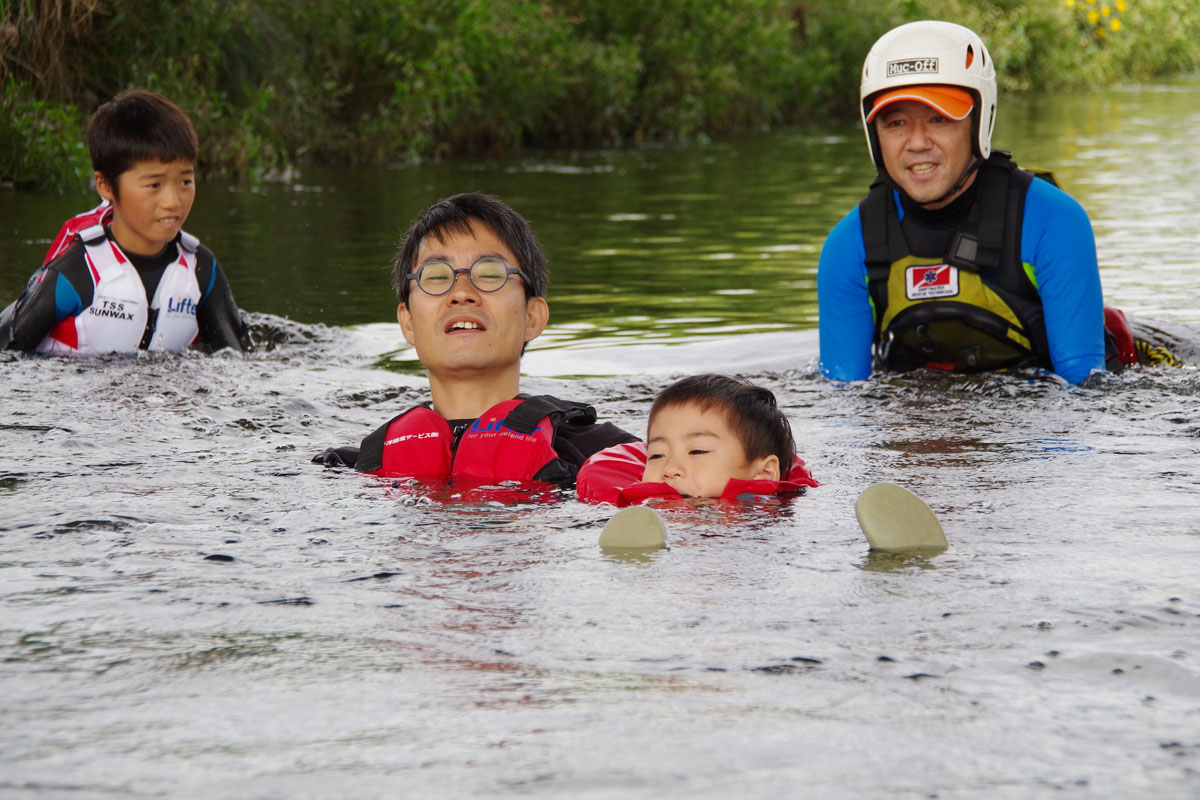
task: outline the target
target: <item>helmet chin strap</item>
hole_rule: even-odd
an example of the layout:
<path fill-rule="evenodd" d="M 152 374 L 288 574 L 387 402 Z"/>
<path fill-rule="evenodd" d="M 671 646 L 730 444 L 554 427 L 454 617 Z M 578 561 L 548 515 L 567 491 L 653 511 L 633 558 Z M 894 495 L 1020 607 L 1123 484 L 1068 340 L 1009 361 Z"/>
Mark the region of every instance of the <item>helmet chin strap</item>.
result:
<path fill-rule="evenodd" d="M 918 204 L 923 207 L 927 207 L 938 204 L 958 193 L 974 173 L 978 170 L 982 163 L 978 157 L 974 157 L 971 163 L 964 170 L 958 181 L 941 196 L 933 200 Z"/>

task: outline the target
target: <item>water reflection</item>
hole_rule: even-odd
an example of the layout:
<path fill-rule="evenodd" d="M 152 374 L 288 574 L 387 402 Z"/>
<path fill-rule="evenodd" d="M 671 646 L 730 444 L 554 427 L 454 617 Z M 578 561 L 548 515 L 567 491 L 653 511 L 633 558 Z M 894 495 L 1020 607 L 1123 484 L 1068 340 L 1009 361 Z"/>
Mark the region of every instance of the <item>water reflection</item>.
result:
<path fill-rule="evenodd" d="M 338 325 L 393 322 L 395 301 L 388 280 L 389 260 L 406 224 L 428 203 L 444 195 L 475 189 L 498 194 L 529 218 L 551 259 L 552 324 L 576 339 L 619 336 L 668 338 L 816 327 L 815 270 L 823 236 L 862 196 L 873 175 L 860 132 L 855 123 L 830 123 L 823 127 L 676 147 L 524 154 L 506 159 L 452 162 L 390 169 L 305 167 L 300 182 L 249 188 L 202 183 L 188 227 L 209 244 L 225 266 L 240 306 L 305 322 Z M 1189 78 L 1152 86 L 1002 100 L 994 141 L 1029 166 L 1050 168 L 1090 213 L 1097 233 L 1106 296 L 1110 302 L 1148 319 L 1190 321 L 1199 304 L 1190 234 L 1200 226 L 1200 191 L 1189 177 L 1200 171 L 1200 153 L 1192 144 L 1200 133 L 1200 80 Z M 18 293 L 62 218 L 90 204 L 91 196 L 0 196 L 0 294 L 6 302 Z"/>

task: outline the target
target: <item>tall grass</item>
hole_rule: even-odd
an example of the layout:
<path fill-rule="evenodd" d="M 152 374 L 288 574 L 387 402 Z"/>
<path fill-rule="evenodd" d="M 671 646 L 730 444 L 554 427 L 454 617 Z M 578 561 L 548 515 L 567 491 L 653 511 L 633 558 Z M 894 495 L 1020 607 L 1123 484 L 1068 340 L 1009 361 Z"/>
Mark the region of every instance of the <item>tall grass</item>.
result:
<path fill-rule="evenodd" d="M 845 0 L 640 0 L 244 0 L 0 0 L 0 181 L 41 188 L 69 185 L 90 172 L 78 138 L 91 110 L 119 91 L 136 86 L 163 92 L 190 113 L 201 139 L 202 167 L 257 181 L 305 160 L 380 163 L 540 146 L 576 146 L 684 138 L 800 121 L 818 114 L 854 114 L 861 61 L 873 40 L 895 24 L 920 18 L 954 19 L 982 33 L 1000 69 L 1003 90 L 1031 90 L 1132 80 L 1200 66 L 1200 17 L 1186 0 L 1058 0 Z M 1086 12 L 1111 4 L 1102 36 Z"/>

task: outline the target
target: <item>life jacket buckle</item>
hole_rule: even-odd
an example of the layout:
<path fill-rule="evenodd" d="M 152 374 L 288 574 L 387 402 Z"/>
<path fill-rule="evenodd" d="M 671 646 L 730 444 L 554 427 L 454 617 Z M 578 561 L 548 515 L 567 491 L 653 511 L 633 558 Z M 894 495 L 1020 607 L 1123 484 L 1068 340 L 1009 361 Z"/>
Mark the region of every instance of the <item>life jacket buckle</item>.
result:
<path fill-rule="evenodd" d="M 1001 264 L 1002 246 L 984 241 L 982 243 L 976 235 L 960 230 L 955 236 L 945 260 L 947 264 L 978 274 L 984 269 L 997 269 Z"/>
<path fill-rule="evenodd" d="M 893 347 L 895 339 L 895 331 L 892 329 L 888 329 L 885 335 L 881 338 L 876 347 L 880 361 L 883 363 L 887 363 Z"/>

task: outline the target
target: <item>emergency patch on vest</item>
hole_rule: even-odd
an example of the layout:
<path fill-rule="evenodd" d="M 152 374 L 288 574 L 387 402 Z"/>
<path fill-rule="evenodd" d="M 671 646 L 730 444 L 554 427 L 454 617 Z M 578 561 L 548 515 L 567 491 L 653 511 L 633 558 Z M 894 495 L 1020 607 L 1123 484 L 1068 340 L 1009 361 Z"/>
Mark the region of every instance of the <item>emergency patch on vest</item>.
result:
<path fill-rule="evenodd" d="M 921 300 L 957 296 L 959 292 L 959 278 L 958 269 L 949 265 L 926 265 L 910 266 L 906 268 L 906 297 L 910 300 Z"/>

